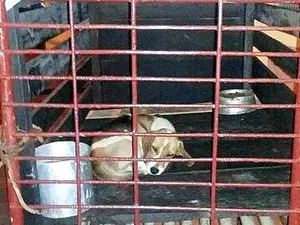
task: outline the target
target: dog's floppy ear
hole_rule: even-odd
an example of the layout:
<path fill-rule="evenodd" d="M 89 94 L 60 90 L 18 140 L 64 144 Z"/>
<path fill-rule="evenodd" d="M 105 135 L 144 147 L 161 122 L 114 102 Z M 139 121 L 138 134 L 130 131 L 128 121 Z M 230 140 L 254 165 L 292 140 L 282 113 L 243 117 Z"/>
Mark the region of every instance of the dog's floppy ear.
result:
<path fill-rule="evenodd" d="M 151 149 L 152 147 L 152 143 L 154 142 L 155 138 L 154 136 L 145 136 L 143 137 L 142 138 L 143 149 L 144 153 L 144 157 L 147 157 L 147 155 Z"/>
<path fill-rule="evenodd" d="M 192 159 L 192 158 L 185 149 L 184 146 L 183 142 L 181 141 L 179 141 L 179 146 L 178 150 L 177 155 L 187 159 Z M 188 162 L 188 166 L 190 167 L 193 166 L 194 162 Z"/>
<path fill-rule="evenodd" d="M 138 117 L 138 124 L 147 132 L 149 132 L 151 127 L 152 122 L 153 124 L 154 117 L 149 115 L 143 114 L 139 114 Z"/>

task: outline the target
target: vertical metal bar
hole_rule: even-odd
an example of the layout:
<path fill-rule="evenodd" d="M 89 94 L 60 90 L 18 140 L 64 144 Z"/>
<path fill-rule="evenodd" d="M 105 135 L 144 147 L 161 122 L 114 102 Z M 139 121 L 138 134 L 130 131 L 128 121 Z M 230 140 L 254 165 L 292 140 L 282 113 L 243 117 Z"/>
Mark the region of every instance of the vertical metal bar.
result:
<path fill-rule="evenodd" d="M 211 185 L 212 183 L 211 190 L 211 224 L 213 225 L 215 224 L 217 220 L 216 211 L 216 186 L 217 166 L 218 144 L 219 121 L 219 106 L 220 84 L 221 73 L 222 51 L 222 30 L 223 8 L 223 0 L 219 0 L 218 3 L 218 13 L 217 36 L 217 45 L 216 68 L 216 73 L 215 96 L 215 101 L 214 120 L 213 137 L 212 154 Z"/>
<path fill-rule="evenodd" d="M 7 22 L 7 18 L 5 6 L 5 1 L 1 0 L 0 19 L 0 25 L 1 23 L 0 32 L 0 49 L 2 52 L 0 54 L 0 76 L 11 76 L 11 71 L 10 56 L 3 51 L 9 49 L 9 30 L 2 25 Z M 13 136 L 16 132 L 16 124 L 15 111 L 14 107 L 10 106 L 4 106 L 3 104 L 2 109 L 3 135 L 4 143 L 5 145 L 12 146 L 16 144 L 16 138 Z M 16 195 L 9 179 L 7 183 L 8 192 L 8 196 L 10 215 L 11 225 L 23 225 L 24 219 L 23 211 L 19 203 Z M 2 90 L 1 99 L 2 104 L 7 103 L 11 103 L 14 101 L 13 92 L 13 84 L 12 80 L 4 79 L 0 81 L 0 90 Z M 12 162 L 12 167 L 14 176 L 18 181 L 20 178 L 19 169 L 19 161 Z"/>
<path fill-rule="evenodd" d="M 133 159 L 138 159 L 138 137 L 134 135 L 138 130 L 137 129 L 137 108 L 132 108 L 132 114 L 133 138 L 133 142 L 132 146 L 133 150 Z M 139 161 L 135 160 L 133 162 L 133 180 L 135 181 L 134 188 L 134 205 L 137 206 L 139 205 L 139 185 L 135 182 L 139 181 L 138 170 L 138 162 Z M 130 11 L 131 19 L 131 25 L 135 26 L 136 24 L 136 0 L 132 0 L 131 3 Z M 138 92 L 137 87 L 137 83 L 136 79 L 132 79 L 132 104 L 137 104 L 138 100 L 137 93 Z M 132 54 L 131 58 L 131 62 L 132 78 L 136 78 L 137 76 L 137 55 L 133 54 Z M 137 36 L 136 29 L 132 29 L 131 32 L 131 50 L 137 50 Z M 134 208 L 134 223 L 135 225 L 139 225 L 140 223 L 140 210 L 136 208 L 135 210 Z"/>
<path fill-rule="evenodd" d="M 71 40 L 70 42 L 72 54 L 71 57 L 71 68 L 72 76 L 73 94 L 74 114 L 74 118 L 75 140 L 76 162 L 76 170 L 77 192 L 77 224 L 80 225 L 82 224 L 82 220 L 81 207 L 82 209 L 81 200 L 81 181 L 80 160 L 80 151 L 79 144 L 80 140 L 79 133 L 79 114 L 78 101 L 77 90 L 76 69 L 76 65 L 75 44 L 75 38 L 74 19 L 74 15 L 73 13 L 74 9 L 74 5 L 73 0 L 69 0 L 69 5 L 68 3 L 69 9 L 68 11 L 69 15 L 69 19 L 71 36 Z"/>
<path fill-rule="evenodd" d="M 245 4 L 245 25 L 248 26 L 253 26 L 254 24 L 254 13 L 255 5 L 251 3 L 247 3 L 249 4 Z M 252 76 L 252 67 L 253 57 L 246 57 L 245 55 L 244 59 L 243 76 L 243 78 L 251 78 Z M 244 40 L 244 51 L 247 52 L 251 52 L 253 47 L 253 31 L 245 31 Z M 248 83 L 244 83 L 243 85 L 245 89 L 250 89 L 251 87 L 252 86 Z"/>
<path fill-rule="evenodd" d="M 300 182 L 300 139 L 299 137 L 294 139 L 293 146 L 293 159 L 297 161 L 293 164 L 292 165 L 291 184 L 299 184 Z M 290 197 L 290 208 L 293 209 L 300 209 L 300 188 L 298 187 L 293 187 L 291 188 Z M 295 108 L 295 116 L 294 133 L 296 134 L 300 134 L 300 108 Z M 289 225 L 300 225 L 300 214 L 298 213 L 292 213 L 289 217 Z M 300 104 L 300 90 L 299 83 L 297 83 L 296 90 L 296 104 Z M 300 79 L 300 60 L 298 57 L 298 70 L 297 79 Z"/>

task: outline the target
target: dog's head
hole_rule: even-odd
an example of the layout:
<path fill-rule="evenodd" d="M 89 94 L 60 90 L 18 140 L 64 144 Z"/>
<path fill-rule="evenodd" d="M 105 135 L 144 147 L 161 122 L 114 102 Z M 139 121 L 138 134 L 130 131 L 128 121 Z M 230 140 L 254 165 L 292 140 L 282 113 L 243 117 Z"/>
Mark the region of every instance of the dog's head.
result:
<path fill-rule="evenodd" d="M 158 136 L 160 137 L 144 137 L 143 140 L 144 158 L 154 158 L 152 159 L 161 158 L 172 158 L 178 156 L 185 158 L 192 158 L 185 150 L 183 142 L 178 139 L 178 137 L 164 137 Z M 160 175 L 165 171 L 169 164 L 169 162 L 165 161 L 146 161 L 147 170 L 148 174 L 153 175 Z M 165 129 L 159 129 L 161 130 L 155 131 L 155 133 L 171 133 Z M 195 162 L 189 162 L 187 166 L 192 166 Z"/>

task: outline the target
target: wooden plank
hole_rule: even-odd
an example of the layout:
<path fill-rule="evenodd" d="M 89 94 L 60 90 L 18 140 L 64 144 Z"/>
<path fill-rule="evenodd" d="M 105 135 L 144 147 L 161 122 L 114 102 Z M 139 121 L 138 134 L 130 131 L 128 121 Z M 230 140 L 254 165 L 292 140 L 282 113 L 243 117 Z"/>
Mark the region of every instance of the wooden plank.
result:
<path fill-rule="evenodd" d="M 52 2 L 48 0 L 41 0 L 41 5 L 44 7 L 50 7 Z"/>
<path fill-rule="evenodd" d="M 68 40 L 71 36 L 71 31 L 69 30 L 66 31 L 52 38 L 44 43 L 43 49 L 48 50 L 54 49 L 55 48 L 63 43 Z"/>
<path fill-rule="evenodd" d="M 290 3 L 287 3 L 285 4 L 286 3 L 266 3 L 264 4 L 273 6 L 282 7 L 282 4 L 284 4 L 285 7 L 286 7 L 286 5 Z M 290 8 L 294 7 L 292 8 L 294 9 L 300 9 L 300 5 L 299 4 L 295 4 L 291 3 L 290 4 Z"/>
<path fill-rule="evenodd" d="M 284 225 L 280 217 L 278 216 L 273 216 L 271 217 L 274 222 L 275 225 Z"/>
<path fill-rule="evenodd" d="M 220 219 L 220 225 L 236 225 L 237 223 L 237 218 L 224 218 Z"/>
<path fill-rule="evenodd" d="M 281 216 L 280 219 L 284 225 L 287 225 L 288 223 L 288 216 Z"/>
<path fill-rule="evenodd" d="M 192 108 L 187 108 L 189 107 L 185 108 L 138 108 L 138 110 L 137 110 L 139 114 L 144 114 L 142 113 L 153 115 L 157 114 L 164 115 L 171 115 L 190 114 L 203 113 L 212 112 L 212 108 L 208 107 L 202 107 L 198 109 Z M 88 114 L 86 118 L 87 119 L 103 119 L 116 118 L 125 115 L 130 115 L 130 110 L 129 108 L 125 108 L 123 109 L 115 109 L 95 110 L 91 110 Z M 197 103 L 195 104 L 204 105 L 209 105 L 213 104 L 210 102 L 206 102 L 208 103 Z M 261 103 L 257 96 L 255 95 L 256 100 L 256 104 L 261 104 Z"/>
<path fill-rule="evenodd" d="M 295 51 L 296 51 L 297 48 L 299 48 L 299 38 L 295 37 L 295 36 L 282 31 L 276 31 L 278 30 L 270 31 L 263 30 L 259 32 L 261 32 L 274 39 L 281 43 L 287 47 Z M 254 26 L 261 27 L 268 27 L 268 25 L 257 20 L 254 20 Z"/>
<path fill-rule="evenodd" d="M 257 56 L 258 59 L 274 74 L 277 78 L 282 79 L 291 79 L 292 77 L 292 76 L 288 74 L 288 73 L 284 71 L 273 62 L 269 57 L 263 56 Z M 293 83 L 284 83 L 289 89 L 295 93 L 296 89 L 295 88 L 295 84 Z M 256 52 L 260 52 L 260 50 L 255 47 L 253 47 L 253 51 Z"/>
<path fill-rule="evenodd" d="M 165 222 L 164 225 L 176 225 L 176 223 L 174 222 Z"/>
<path fill-rule="evenodd" d="M 192 220 L 192 225 L 200 225 L 200 223 L 199 219 L 195 220 Z"/>
<path fill-rule="evenodd" d="M 287 4 L 277 3 L 281 5 L 277 7 L 274 6 L 274 5 L 259 3 L 257 5 L 256 3 L 255 17 L 258 21 L 262 22 L 270 26 L 280 26 L 293 27 L 298 26 L 300 25 L 299 21 L 300 17 L 299 13 L 296 8 L 295 4 L 291 4 L 285 3 Z M 285 32 L 288 33 L 295 35 L 293 36 L 299 37 L 299 31 L 288 31 L 290 32 Z"/>
<path fill-rule="evenodd" d="M 50 50 L 55 48 L 62 44 L 66 41 L 71 37 L 71 32 L 70 30 L 66 30 L 66 31 L 52 38 L 44 43 L 43 48 L 46 50 Z M 83 25 L 89 23 L 89 19 L 83 21 L 79 23 Z M 78 30 L 75 31 L 78 32 Z"/>
<path fill-rule="evenodd" d="M 210 219 L 208 218 L 201 218 L 200 220 L 200 224 L 203 225 L 210 225 Z"/>
<path fill-rule="evenodd" d="M 34 98 L 31 102 L 45 103 L 49 102 L 50 99 L 69 81 L 65 80 L 61 81 L 55 80 L 53 81 L 51 81 L 49 85 L 46 87 L 42 93 Z M 80 56 L 80 57 L 76 62 L 76 72 L 80 70 L 88 61 L 91 58 L 88 56 Z M 52 90 L 51 93 L 47 94 L 48 95 L 43 95 L 44 92 L 48 90 Z M 35 114 L 39 109 L 40 108 L 35 108 L 32 113 Z M 63 75 L 67 75 L 70 74 L 70 71 L 66 71 Z"/>
<path fill-rule="evenodd" d="M 252 216 L 242 216 L 240 217 L 241 221 L 241 224 L 244 225 L 260 225 L 260 224 L 257 218 Z"/>
<path fill-rule="evenodd" d="M 212 109 L 208 107 L 206 108 L 201 108 L 197 109 L 193 108 L 180 108 L 182 109 L 174 108 L 164 108 L 160 109 L 156 108 L 146 108 L 148 109 L 139 108 L 138 111 L 139 115 L 144 113 L 153 115 L 154 114 L 168 115 L 181 114 L 186 114 L 203 113 L 210 112 L 213 110 Z M 96 110 L 91 110 L 88 115 L 86 119 L 97 119 L 112 118 L 116 118 L 123 115 L 130 115 L 130 111 L 129 107 L 124 109 L 116 109 Z M 213 103 L 207 103 L 209 105 Z"/>
<path fill-rule="evenodd" d="M 186 221 L 182 221 L 181 224 L 182 225 L 193 225 L 191 220 L 184 220 Z M 179 225 L 180 225 L 180 224 L 179 223 Z"/>
<path fill-rule="evenodd" d="M 272 218 L 268 216 L 260 216 L 258 217 L 261 224 L 262 225 L 275 225 L 275 224 Z"/>
<path fill-rule="evenodd" d="M 44 42 L 39 49 L 45 50 L 49 50 L 54 49 L 58 47 L 64 43 L 71 37 L 71 33 L 70 30 L 67 30 L 62 33 Z M 37 57 L 41 55 L 39 54 L 24 54 L 25 62 L 32 60 Z M 79 23 L 80 24 L 89 24 L 89 19 L 86 19 Z M 81 30 L 76 30 L 75 33 L 79 32 Z"/>

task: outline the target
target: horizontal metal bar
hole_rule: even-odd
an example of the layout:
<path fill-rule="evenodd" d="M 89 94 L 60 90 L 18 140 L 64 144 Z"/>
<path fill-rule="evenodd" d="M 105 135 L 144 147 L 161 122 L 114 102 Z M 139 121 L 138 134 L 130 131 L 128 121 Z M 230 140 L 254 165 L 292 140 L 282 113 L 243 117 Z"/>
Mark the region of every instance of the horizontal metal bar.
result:
<path fill-rule="evenodd" d="M 79 132 L 80 137 L 94 137 L 99 136 L 97 137 L 104 136 L 102 137 L 109 136 L 158 136 L 179 137 L 184 137 L 182 136 L 189 137 L 212 137 L 212 133 L 188 133 L 184 134 L 168 133 L 164 134 L 162 133 L 142 133 L 122 132 L 107 132 L 96 131 L 92 132 Z M 43 137 L 54 137 L 58 136 L 65 137 L 73 137 L 74 133 L 75 132 L 42 132 L 36 133 L 24 132 L 20 132 L 14 135 L 17 137 L 34 137 L 38 136 Z"/>
<path fill-rule="evenodd" d="M 165 162 L 191 162 L 189 161 L 198 162 L 211 162 L 211 158 L 195 158 L 191 159 L 177 158 L 171 158 L 173 159 L 167 158 L 144 158 L 146 159 L 141 158 L 133 159 L 135 158 L 125 157 L 80 157 L 81 162 L 82 161 L 100 161 L 98 160 L 105 161 L 142 161 L 147 162 L 145 161 Z M 32 161 L 45 160 L 53 160 L 57 161 L 62 160 L 62 161 L 67 160 L 75 160 L 75 157 L 62 157 L 56 156 L 58 157 L 50 156 L 17 156 L 13 159 L 20 160 L 28 160 Z"/>
<path fill-rule="evenodd" d="M 46 50 L 42 49 L 26 49 L 18 50 L 11 49 L 7 50 L 4 50 L 6 51 L 0 50 L 1 54 L 5 53 L 10 54 L 24 55 L 26 54 L 35 55 L 33 54 L 40 55 L 45 54 L 62 55 L 71 55 L 72 53 L 72 51 L 71 50 L 59 49 Z"/>
<path fill-rule="evenodd" d="M 267 214 L 285 214 L 296 213 L 300 213 L 300 209 L 293 209 L 295 210 L 289 209 L 253 209 L 235 208 L 216 208 L 216 211 L 221 212 L 241 213 L 260 213 Z"/>
<path fill-rule="evenodd" d="M 271 133 L 219 133 L 218 136 L 224 138 L 228 137 L 233 138 L 284 138 L 282 139 L 289 138 L 293 138 L 300 137 L 300 135 L 298 134 L 291 134 Z"/>
<path fill-rule="evenodd" d="M 63 89 L 68 82 L 69 81 L 65 80 L 63 81 L 59 84 L 57 84 L 57 87 L 50 92 L 52 93 L 47 94 L 47 96 L 40 102 L 38 103 L 41 104 L 48 103 L 53 97 Z M 34 108 L 36 109 L 32 110 L 31 115 L 32 117 L 37 113 L 39 109 L 38 108 Z"/>
<path fill-rule="evenodd" d="M 18 75 L 16 76 L 9 76 L 1 77 L 0 81 L 1 80 L 34 80 L 68 80 L 70 81 L 74 79 L 70 76 L 54 75 L 48 76 L 50 75 Z"/>
<path fill-rule="evenodd" d="M 284 32 L 291 31 L 299 31 L 300 29 L 300 27 L 298 26 L 236 26 L 232 25 L 234 26 L 223 26 L 222 30 L 225 31 L 286 31 Z"/>
<path fill-rule="evenodd" d="M 217 183 L 216 184 L 217 187 L 226 188 L 261 188 L 284 189 L 288 189 L 292 187 L 300 187 L 300 184 L 279 183 L 219 183 L 221 182 Z"/>
<path fill-rule="evenodd" d="M 119 136 L 150 136 L 148 137 L 154 136 L 159 137 L 157 136 L 164 137 L 201 137 L 206 138 L 214 136 L 212 133 L 143 133 L 121 132 L 98 132 L 100 131 L 89 132 L 79 132 L 80 137 L 84 137 Z M 222 138 L 281 138 L 283 139 L 300 137 L 299 134 L 290 133 L 285 134 L 277 133 L 218 133 L 217 135 Z M 38 136 L 43 137 L 74 137 L 74 132 L 38 132 L 40 133 L 30 132 L 19 133 L 14 134 L 15 137 L 34 137 Z"/>
<path fill-rule="evenodd" d="M 196 109 L 205 108 L 215 108 L 215 104 L 95 104 L 89 103 L 91 104 L 78 104 L 78 108 L 83 109 L 98 109 L 117 108 L 121 109 L 122 108 L 198 108 Z M 288 109 L 299 108 L 300 104 L 229 104 L 223 105 L 219 105 L 220 108 L 246 108 L 267 109 Z M 7 103 L 3 106 L 25 107 L 32 108 L 74 108 L 73 104 L 50 103 L 21 103 Z"/>
<path fill-rule="evenodd" d="M 76 29 L 108 29 L 129 30 L 133 29 L 138 30 L 179 30 L 186 31 L 184 30 L 195 31 L 216 31 L 217 27 L 216 26 L 212 26 L 206 25 L 207 26 L 191 25 L 179 25 L 181 26 L 175 25 L 135 25 L 137 26 L 118 24 L 91 24 L 85 25 L 77 24 L 79 25 L 74 25 Z M 223 26 L 222 30 L 225 31 L 276 31 L 300 31 L 300 27 L 298 26 L 289 27 L 285 26 L 286 27 L 274 26 Z"/>
<path fill-rule="evenodd" d="M 78 107 L 82 109 L 97 109 L 118 108 L 168 108 L 212 108 L 215 106 L 211 104 L 203 105 L 205 104 L 198 105 L 192 104 L 194 105 L 186 104 L 179 104 L 181 105 L 175 104 L 94 104 L 90 103 L 92 104 L 78 104 Z M 49 103 L 9 103 L 4 106 L 24 107 L 37 108 L 35 107 L 52 108 L 74 108 L 74 105 L 72 104 Z M 288 105 L 288 107 L 293 107 L 293 105 Z M 280 108 L 283 106 L 279 106 Z"/>
<path fill-rule="evenodd" d="M 201 25 L 203 26 L 197 25 L 136 25 L 114 24 L 75 24 L 73 28 L 80 30 L 86 29 L 90 30 L 95 29 L 103 30 L 104 29 L 127 30 L 135 29 L 136 30 L 178 30 L 187 31 L 185 30 L 194 31 L 216 31 L 218 27 L 211 25 Z M 223 26 L 222 30 L 225 31 L 276 31 L 300 31 L 300 26 L 287 27 L 289 26 L 236 26 L 232 26 Z M 3 27 L 18 28 L 29 28 L 27 27 L 38 29 L 67 29 L 71 28 L 69 24 L 59 24 L 37 23 L 3 23 L 2 25 Z"/>
<path fill-rule="evenodd" d="M 142 161 L 147 162 L 151 161 L 156 162 L 198 162 L 207 163 L 212 161 L 212 158 L 194 158 L 190 159 L 180 158 L 148 158 L 144 159 L 138 158 L 136 159 L 128 157 L 80 157 L 81 162 L 82 161 L 100 161 L 98 160 L 105 161 Z M 289 164 L 296 163 L 300 160 L 287 159 L 269 158 L 236 158 L 232 157 L 234 158 L 217 158 L 218 163 L 237 163 L 241 162 L 254 163 L 268 163 Z M 48 160 L 75 160 L 75 157 L 71 157 L 37 156 L 15 156 L 15 160 L 29 161 Z"/>
<path fill-rule="evenodd" d="M 182 211 L 207 211 L 211 210 L 209 208 L 201 207 L 185 207 L 165 206 L 153 206 L 133 205 L 82 205 L 81 208 L 96 209 L 108 209 L 106 210 L 115 209 L 143 209 L 162 210 Z M 30 207 L 34 209 L 54 209 L 71 208 L 76 209 L 78 205 L 27 205 Z"/>
<path fill-rule="evenodd" d="M 148 182 L 142 181 L 126 181 L 104 180 L 82 180 L 80 183 L 82 184 L 117 185 L 133 185 L 135 184 L 149 186 L 170 186 L 193 187 L 211 187 L 211 182 L 194 182 L 196 181 L 185 182 L 155 181 Z M 288 189 L 292 187 L 300 187 L 300 184 L 277 183 L 216 183 L 216 187 L 229 188 L 257 188 Z M 78 182 L 75 180 L 20 180 L 15 183 L 22 184 L 77 184 Z"/>
<path fill-rule="evenodd" d="M 291 53 L 287 52 L 247 52 L 229 51 L 222 51 L 222 56 L 260 56 L 277 57 L 289 57 L 287 58 L 296 57 L 300 57 L 300 52 Z"/>
<path fill-rule="evenodd" d="M 32 29 L 68 29 L 70 28 L 70 24 L 64 24 L 46 23 L 31 23 L 26 22 L 22 23 L 2 23 L 1 25 L 2 27 L 17 28 L 26 28 L 30 27 Z"/>
<path fill-rule="evenodd" d="M 166 206 L 155 206 L 135 205 L 82 205 L 81 209 L 82 208 L 91 209 L 105 209 L 109 210 L 114 209 L 143 209 L 164 211 L 205 211 L 209 212 L 211 208 L 201 207 L 188 207 Z M 217 213 L 218 212 L 226 212 L 253 213 L 275 214 L 279 214 L 300 213 L 300 209 L 258 209 L 236 208 L 216 208 Z M 73 208 L 77 208 L 77 205 L 30 205 L 28 206 L 34 209 L 52 209 Z"/>
<path fill-rule="evenodd" d="M 217 158 L 217 161 L 220 163 L 225 163 L 223 162 L 230 163 L 237 163 L 241 162 L 254 163 L 271 163 L 286 164 L 290 164 L 295 163 L 298 161 L 297 159 L 293 160 L 294 159 L 289 159 L 271 158 L 240 158 L 232 157 L 230 158 Z"/>
<path fill-rule="evenodd" d="M 139 104 L 133 105 L 135 104 L 131 104 L 126 107 L 125 105 L 121 105 L 120 109 L 121 108 L 215 108 L 215 104 L 176 104 L 178 105 L 170 104 Z M 229 104 L 223 105 L 225 104 L 220 104 L 219 107 L 222 108 L 247 108 L 268 109 L 288 109 L 299 108 L 300 104 Z M 99 109 L 104 108 L 119 108 L 118 106 L 109 104 L 79 104 L 79 108 Z"/>
<path fill-rule="evenodd" d="M 214 78 L 192 78 L 165 76 L 158 76 L 156 77 L 148 75 L 144 76 L 140 76 L 136 78 L 133 78 L 128 76 L 108 75 L 90 76 L 77 76 L 75 80 L 92 81 L 128 81 L 128 82 L 136 80 L 137 81 L 160 82 L 177 82 L 200 83 L 214 83 L 216 79 Z M 219 82 L 228 83 L 286 83 L 300 83 L 300 79 L 288 79 L 266 78 L 221 78 Z M 17 80 L 73 80 L 73 78 L 69 76 L 51 75 L 53 76 L 45 75 L 17 75 L 19 76 L 1 77 L 0 80 L 10 79 Z M 230 77 L 234 77 L 233 75 Z"/>
<path fill-rule="evenodd" d="M 152 55 L 173 56 L 216 56 L 216 51 L 177 51 L 155 50 L 119 50 L 95 49 L 93 50 L 75 50 L 75 54 L 80 55 Z M 231 56 L 229 57 L 237 56 L 257 56 L 280 57 L 287 57 L 291 58 L 292 57 L 296 58 L 300 57 L 300 52 L 292 52 L 294 53 L 288 52 L 249 52 L 227 51 L 222 51 L 221 56 Z M 0 53 L 15 54 L 54 54 L 71 55 L 73 51 L 69 50 L 62 50 L 58 49 L 52 50 L 28 49 L 24 50 L 5 50 L 0 51 Z"/>
<path fill-rule="evenodd" d="M 151 50 L 153 51 L 147 50 L 119 50 L 95 49 L 93 50 L 75 50 L 75 54 L 80 55 L 134 55 L 132 54 L 141 55 L 167 55 L 174 56 L 178 55 L 193 56 L 215 56 L 217 52 L 213 51 L 159 51 Z M 27 54 L 56 54 L 69 55 L 73 54 L 71 50 L 58 50 L 60 49 L 52 50 L 28 49 L 25 49 L 27 50 L 5 50 L 4 53 L 11 54 L 22 54 L 20 55 Z"/>
<path fill-rule="evenodd" d="M 74 108 L 74 105 L 72 104 L 54 103 L 15 103 L 17 102 L 9 104 L 3 105 L 6 106 L 22 107 L 35 108 L 67 108 L 71 109 Z"/>
<path fill-rule="evenodd" d="M 72 109 L 65 109 L 56 120 L 52 125 L 47 131 L 50 132 L 54 132 L 59 131 L 59 130 L 61 127 L 72 114 Z M 88 95 L 91 90 L 91 85 L 89 84 L 85 84 L 86 86 L 85 90 L 77 96 L 77 101 L 80 102 Z M 49 141 L 50 140 L 45 140 L 45 142 Z"/>
<path fill-rule="evenodd" d="M 135 50 L 137 51 L 129 50 L 76 50 L 75 52 L 76 54 L 85 55 L 120 55 L 118 54 L 127 55 L 135 54 L 138 55 L 160 55 L 169 56 L 167 55 L 174 56 L 215 56 L 217 55 L 216 51 L 173 51 L 151 50 Z M 223 56 L 258 56 L 279 57 L 300 57 L 300 53 L 298 52 L 288 53 L 290 52 L 249 52 L 227 51 L 222 51 L 221 54 Z"/>

